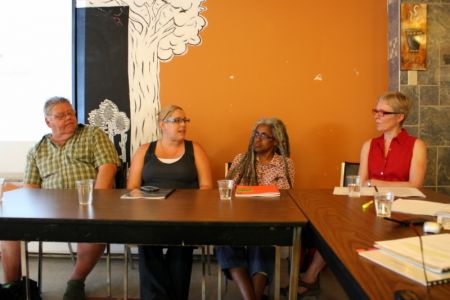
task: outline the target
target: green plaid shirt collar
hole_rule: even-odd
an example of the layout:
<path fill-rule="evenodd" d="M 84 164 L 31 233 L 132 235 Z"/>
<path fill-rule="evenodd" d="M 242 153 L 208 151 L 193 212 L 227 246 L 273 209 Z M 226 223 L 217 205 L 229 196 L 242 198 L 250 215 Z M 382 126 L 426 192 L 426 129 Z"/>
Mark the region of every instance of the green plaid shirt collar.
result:
<path fill-rule="evenodd" d="M 24 180 L 25 184 L 37 184 L 44 188 L 75 188 L 75 181 L 81 179 L 96 178 L 97 170 L 99 166 L 109 163 L 120 164 L 118 156 L 114 146 L 107 136 L 101 129 L 91 126 L 84 126 L 80 124 L 72 137 L 68 140 L 62 146 L 54 144 L 51 140 L 51 134 L 44 136 L 42 140 L 30 150 L 27 159 L 27 163 Z"/>

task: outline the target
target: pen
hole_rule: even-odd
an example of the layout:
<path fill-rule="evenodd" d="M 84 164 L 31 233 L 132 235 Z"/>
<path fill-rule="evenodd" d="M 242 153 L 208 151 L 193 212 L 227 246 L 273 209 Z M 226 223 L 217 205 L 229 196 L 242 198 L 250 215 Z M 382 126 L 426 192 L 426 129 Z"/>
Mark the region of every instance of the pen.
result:
<path fill-rule="evenodd" d="M 373 204 L 373 200 L 370 201 L 365 203 L 362 205 L 362 207 L 363 209 L 367 209 L 369 206 Z"/>
<path fill-rule="evenodd" d="M 376 192 L 378 193 L 379 192 L 377 186 L 375 185 L 373 186 Z"/>

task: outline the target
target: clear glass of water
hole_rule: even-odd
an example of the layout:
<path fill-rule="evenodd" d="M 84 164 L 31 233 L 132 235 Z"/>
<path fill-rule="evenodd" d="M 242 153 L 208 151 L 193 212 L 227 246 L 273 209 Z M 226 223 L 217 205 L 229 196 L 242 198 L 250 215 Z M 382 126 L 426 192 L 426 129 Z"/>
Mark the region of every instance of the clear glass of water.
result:
<path fill-rule="evenodd" d="M 220 199 L 223 200 L 231 200 L 232 196 L 232 192 L 234 187 L 234 181 L 225 179 L 226 180 L 219 180 L 217 181 L 218 185 Z"/>
<path fill-rule="evenodd" d="M 378 192 L 374 194 L 374 196 L 375 208 L 377 217 L 390 217 L 391 215 L 391 211 L 392 203 L 394 199 L 394 194 L 391 192 Z"/>
<path fill-rule="evenodd" d="M 93 202 L 93 197 L 94 179 L 87 179 L 83 180 L 78 180 L 77 179 L 76 184 L 78 191 L 78 196 L 79 204 L 82 205 L 91 205 Z"/>
<path fill-rule="evenodd" d="M 4 178 L 0 178 L 0 202 L 2 201 L 3 195 L 3 188 L 5 183 L 5 179 Z"/>
<path fill-rule="evenodd" d="M 360 193 L 361 183 L 360 176 L 356 175 L 350 175 L 346 177 L 347 179 L 347 183 L 348 189 L 349 191 L 348 196 L 353 198 L 354 197 L 360 197 Z"/>

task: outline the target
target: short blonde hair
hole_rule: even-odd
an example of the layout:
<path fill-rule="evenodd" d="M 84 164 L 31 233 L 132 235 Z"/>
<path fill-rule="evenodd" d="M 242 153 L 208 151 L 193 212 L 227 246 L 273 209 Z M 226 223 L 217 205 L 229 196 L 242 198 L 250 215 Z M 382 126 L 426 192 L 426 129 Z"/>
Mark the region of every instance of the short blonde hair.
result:
<path fill-rule="evenodd" d="M 185 111 L 179 106 L 175 105 L 171 105 L 166 107 L 165 107 L 160 110 L 157 117 L 158 117 L 158 122 L 164 121 L 168 119 L 176 110 L 178 110 Z"/>
<path fill-rule="evenodd" d="M 394 112 L 396 112 L 400 113 L 404 115 L 404 118 L 401 123 L 402 124 L 407 118 L 412 105 L 412 102 L 407 96 L 400 92 L 388 92 L 378 97 L 378 102 L 380 101 L 384 101 L 393 108 Z"/>

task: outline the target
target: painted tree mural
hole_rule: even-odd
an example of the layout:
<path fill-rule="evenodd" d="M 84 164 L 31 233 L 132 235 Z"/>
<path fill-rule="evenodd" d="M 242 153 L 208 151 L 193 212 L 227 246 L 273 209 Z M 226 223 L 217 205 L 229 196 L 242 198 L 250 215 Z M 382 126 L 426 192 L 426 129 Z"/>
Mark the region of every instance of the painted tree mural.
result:
<path fill-rule="evenodd" d="M 198 45 L 202 42 L 199 34 L 207 24 L 206 19 L 200 15 L 205 9 L 202 5 L 203 0 L 91 0 L 82 2 L 82 6 L 89 7 L 129 6 L 128 65 L 131 129 L 130 133 L 131 145 L 131 154 L 133 154 L 141 144 L 154 140 L 159 136 L 156 124 L 156 115 L 160 108 L 160 61 L 168 62 L 176 55 L 186 54 L 188 45 Z"/>

